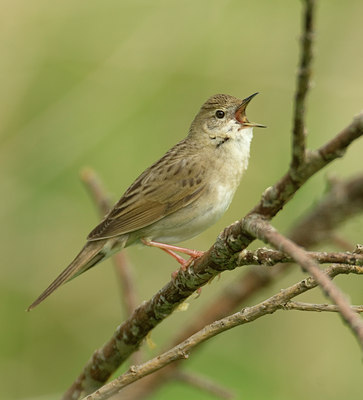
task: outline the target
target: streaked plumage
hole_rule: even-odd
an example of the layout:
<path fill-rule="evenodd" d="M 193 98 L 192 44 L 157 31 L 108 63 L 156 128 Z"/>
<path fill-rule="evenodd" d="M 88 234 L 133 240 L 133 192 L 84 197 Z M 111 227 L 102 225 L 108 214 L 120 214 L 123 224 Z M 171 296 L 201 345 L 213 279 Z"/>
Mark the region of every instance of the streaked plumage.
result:
<path fill-rule="evenodd" d="M 245 116 L 245 108 L 255 94 L 243 100 L 227 95 L 220 94 L 213 96 L 205 102 L 192 123 L 187 137 L 172 148 L 158 161 L 151 166 L 138 177 L 99 225 L 94 228 L 88 236 L 86 244 L 74 260 L 32 304 L 28 309 L 32 309 L 52 293 L 56 288 L 100 262 L 121 249 L 143 239 L 169 243 L 174 243 L 185 240 L 198 234 L 214 223 L 228 208 L 242 175 L 248 164 L 252 134 L 252 127 L 262 125 L 250 123 Z"/>

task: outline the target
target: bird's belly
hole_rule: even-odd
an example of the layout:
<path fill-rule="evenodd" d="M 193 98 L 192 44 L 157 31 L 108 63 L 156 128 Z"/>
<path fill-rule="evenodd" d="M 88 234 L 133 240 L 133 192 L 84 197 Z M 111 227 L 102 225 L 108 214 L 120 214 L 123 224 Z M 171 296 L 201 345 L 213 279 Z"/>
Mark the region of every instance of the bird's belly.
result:
<path fill-rule="evenodd" d="M 169 244 L 176 243 L 192 238 L 205 230 L 212 225 L 222 216 L 229 206 L 235 191 L 228 186 L 222 185 L 217 185 L 202 197 L 198 199 L 193 203 L 182 209 L 165 217 L 161 220 L 148 227 L 145 237 L 160 242 Z"/>

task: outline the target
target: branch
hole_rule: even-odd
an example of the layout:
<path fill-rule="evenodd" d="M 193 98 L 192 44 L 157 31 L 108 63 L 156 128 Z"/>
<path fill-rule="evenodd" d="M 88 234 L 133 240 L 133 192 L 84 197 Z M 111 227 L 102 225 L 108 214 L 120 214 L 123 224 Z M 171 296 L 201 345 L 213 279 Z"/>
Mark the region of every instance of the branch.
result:
<path fill-rule="evenodd" d="M 351 251 L 353 246 L 352 245 L 350 242 L 338 234 L 336 233 L 332 233 L 329 237 L 329 241 L 336 247 L 346 251 Z"/>
<path fill-rule="evenodd" d="M 81 181 L 83 182 L 91 197 L 94 201 L 101 217 L 102 218 L 108 213 L 112 205 L 110 197 L 106 194 L 106 190 L 105 190 L 101 181 L 94 170 L 88 166 L 87 168 L 83 168 L 80 174 Z"/>
<path fill-rule="evenodd" d="M 123 308 L 126 316 L 130 316 L 137 306 L 138 303 L 131 266 L 126 255 L 125 249 L 124 251 L 117 253 L 112 256 L 115 271 L 117 275 L 121 288 Z M 102 183 L 95 171 L 91 168 L 84 168 L 81 172 L 80 177 L 86 188 L 89 192 L 99 211 L 101 218 L 108 213 L 111 208 L 112 204 L 110 197 L 107 195 Z M 130 362 L 137 364 L 142 361 L 140 352 L 136 352 L 132 354 Z"/>
<path fill-rule="evenodd" d="M 363 174 L 345 181 L 335 181 L 326 193 L 300 221 L 296 223 L 289 236 L 297 244 L 304 247 L 312 247 L 318 245 L 321 241 L 330 237 L 332 232 L 343 222 L 363 212 Z M 172 342 L 167 348 L 173 347 L 207 325 L 230 314 L 260 290 L 275 281 L 276 277 L 289 270 L 290 264 L 281 264 L 269 269 L 260 269 L 252 268 L 238 279 L 236 279 L 223 290 L 214 301 L 210 302 L 207 308 L 193 319 L 189 321 L 185 328 L 179 332 L 177 336 L 173 338 Z M 150 375 L 137 384 L 127 387 L 123 392 L 126 399 L 139 400 L 147 397 L 160 386 L 164 384 L 172 377 L 180 363 L 176 362 L 171 364 L 159 371 Z M 358 247 L 354 254 L 363 254 Z"/>
<path fill-rule="evenodd" d="M 297 263 L 301 265 L 303 269 L 313 276 L 323 290 L 323 292 L 337 304 L 341 315 L 356 336 L 363 351 L 363 322 L 357 313 L 352 310 L 350 305 L 341 291 L 319 268 L 315 261 L 307 254 L 307 252 L 290 240 L 279 233 L 266 221 L 257 215 L 251 215 L 244 219 L 244 227 L 246 231 L 265 242 L 272 244 L 273 246 L 281 249 L 292 257 Z"/>
<path fill-rule="evenodd" d="M 297 76 L 297 86 L 294 105 L 295 106 L 294 115 L 294 119 L 292 147 L 291 171 L 298 171 L 299 167 L 305 162 L 305 147 L 306 131 L 304 119 L 305 119 L 306 97 L 310 86 L 311 66 L 313 55 L 314 21 L 315 7 L 315 0 L 305 0 L 304 16 L 303 21 L 303 31 L 301 39 L 301 56 L 299 68 Z"/>
<path fill-rule="evenodd" d="M 258 265 L 273 266 L 279 263 L 290 263 L 295 261 L 292 257 L 283 252 L 266 248 L 260 248 L 255 251 L 244 250 L 237 254 L 235 262 L 237 266 L 250 265 Z M 333 263 L 356 265 L 363 266 L 363 255 L 361 254 L 346 252 L 347 253 L 329 252 L 305 252 L 308 256 L 320 264 Z"/>
<path fill-rule="evenodd" d="M 290 301 L 280 306 L 282 309 L 287 310 L 312 311 L 315 312 L 340 312 L 338 306 L 329 304 L 313 304 L 301 302 Z M 349 307 L 355 312 L 358 313 L 362 313 L 363 311 L 363 305 L 353 306 L 353 305 Z"/>
<path fill-rule="evenodd" d="M 171 313 L 194 292 L 222 271 L 235 268 L 232 255 L 244 249 L 255 239 L 243 230 L 243 219 L 226 228 L 211 248 L 201 257 L 194 261 L 186 271 L 180 270 L 174 279 L 168 283 L 148 301 L 139 306 L 123 324 L 119 326 L 113 336 L 103 347 L 96 351 L 78 378 L 65 394 L 63 399 L 78 399 L 82 392 L 90 392 L 101 386 L 110 376 L 140 345 L 149 332 Z M 298 180 L 292 178 L 288 173 L 275 185 L 266 191 L 261 201 L 250 213 L 258 212 L 268 219 L 272 218 L 292 197 L 295 192 L 314 174 L 343 153 L 348 145 L 363 134 L 363 113 L 333 139 L 312 155 L 300 171 Z"/>
<path fill-rule="evenodd" d="M 134 285 L 131 270 L 125 251 L 115 254 L 112 258 L 122 289 L 124 306 L 127 316 L 131 315 L 137 305 L 136 291 Z M 81 179 L 95 202 L 97 207 L 99 210 L 101 217 L 108 213 L 112 205 L 109 196 L 107 196 L 101 181 L 93 169 L 89 168 L 86 168 L 81 171 Z"/>
<path fill-rule="evenodd" d="M 346 181 L 336 181 L 332 183 L 328 192 L 319 202 L 301 221 L 293 230 L 289 236 L 291 240 L 306 248 L 310 248 L 320 242 L 331 239 L 333 231 L 343 222 L 363 211 L 363 173 Z"/>
<path fill-rule="evenodd" d="M 213 323 L 205 327 L 183 342 L 166 352 L 141 365 L 131 367 L 128 371 L 85 398 L 85 400 L 104 400 L 115 394 L 124 387 L 149 374 L 158 370 L 172 362 L 188 358 L 190 351 L 198 345 L 211 338 L 234 327 L 248 323 L 268 314 L 271 314 L 278 310 L 291 299 L 317 286 L 318 282 L 313 277 L 309 277 L 283 290 L 266 300 L 254 306 L 244 308 L 243 310 Z M 335 265 L 328 268 L 323 272 L 325 276 L 332 278 L 339 274 L 346 274 L 350 273 L 363 274 L 363 267 Z"/>

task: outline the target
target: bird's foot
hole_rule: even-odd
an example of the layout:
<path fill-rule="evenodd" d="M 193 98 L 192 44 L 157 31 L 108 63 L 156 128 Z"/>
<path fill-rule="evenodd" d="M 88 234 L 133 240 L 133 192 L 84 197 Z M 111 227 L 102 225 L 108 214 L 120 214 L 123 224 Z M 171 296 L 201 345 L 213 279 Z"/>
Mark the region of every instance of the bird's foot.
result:
<path fill-rule="evenodd" d="M 191 257 L 187 260 L 186 260 L 175 253 L 173 254 L 175 254 L 174 258 L 178 257 L 178 261 L 180 264 L 182 266 L 171 274 L 172 280 L 175 280 L 180 270 L 184 272 L 185 272 L 194 259 L 195 258 Z M 169 252 L 168 254 L 170 254 Z M 180 258 L 180 262 L 179 260 Z"/>
<path fill-rule="evenodd" d="M 185 272 L 194 259 L 201 257 L 204 253 L 203 251 L 199 251 L 191 249 L 166 244 L 148 240 L 144 239 L 140 239 L 142 243 L 148 246 L 160 248 L 161 249 L 170 255 L 175 259 L 176 259 L 181 266 L 181 270 Z M 174 252 L 177 251 L 190 256 L 191 257 L 187 260 Z M 171 275 L 176 275 L 178 270 Z"/>

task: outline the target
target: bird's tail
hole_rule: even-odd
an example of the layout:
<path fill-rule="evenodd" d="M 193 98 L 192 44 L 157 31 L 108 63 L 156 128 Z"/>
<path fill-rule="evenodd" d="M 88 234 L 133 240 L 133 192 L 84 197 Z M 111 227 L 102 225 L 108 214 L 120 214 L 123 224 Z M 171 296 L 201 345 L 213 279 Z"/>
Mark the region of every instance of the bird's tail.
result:
<path fill-rule="evenodd" d="M 27 311 L 29 311 L 36 307 L 39 304 L 61 285 L 79 275 L 94 266 L 109 255 L 107 251 L 103 251 L 105 244 L 107 240 L 101 240 L 97 241 L 87 242 L 80 252 L 71 263 L 49 286 L 28 308 Z"/>

